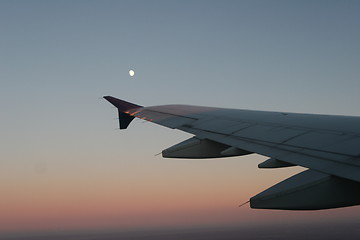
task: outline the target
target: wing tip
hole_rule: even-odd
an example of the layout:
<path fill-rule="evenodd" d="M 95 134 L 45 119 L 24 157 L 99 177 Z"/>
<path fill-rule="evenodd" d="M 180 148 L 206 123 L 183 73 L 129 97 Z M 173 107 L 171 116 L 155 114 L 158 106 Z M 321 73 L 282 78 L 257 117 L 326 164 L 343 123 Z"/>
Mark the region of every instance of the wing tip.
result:
<path fill-rule="evenodd" d="M 126 129 L 130 123 L 134 118 L 134 116 L 132 116 L 126 113 L 125 112 L 131 109 L 142 108 L 142 106 L 125 101 L 111 96 L 104 96 L 103 98 L 105 99 L 117 108 L 118 110 L 119 121 L 120 129 Z"/>
<path fill-rule="evenodd" d="M 113 105 L 119 109 L 119 111 L 123 112 L 128 110 L 131 109 L 144 107 L 139 105 L 125 101 L 111 96 L 104 96 L 103 98 L 105 99 Z"/>

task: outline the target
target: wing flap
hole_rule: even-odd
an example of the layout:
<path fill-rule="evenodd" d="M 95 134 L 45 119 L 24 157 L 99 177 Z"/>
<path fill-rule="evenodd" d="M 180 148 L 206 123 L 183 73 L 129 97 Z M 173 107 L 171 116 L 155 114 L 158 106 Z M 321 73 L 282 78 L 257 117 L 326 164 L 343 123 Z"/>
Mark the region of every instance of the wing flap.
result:
<path fill-rule="evenodd" d="M 360 159 L 347 156 L 321 152 L 317 151 L 310 151 L 297 147 L 287 146 L 280 144 L 266 142 L 240 138 L 241 137 L 229 136 L 212 132 L 202 131 L 195 134 L 199 138 L 205 139 L 205 138 L 244 150 L 250 152 L 256 153 L 292 164 L 301 166 L 351 180 L 360 182 L 360 166 L 353 163 L 359 163 Z"/>
<path fill-rule="evenodd" d="M 210 140 L 216 141 L 242 149 L 247 150 L 245 151 L 253 152 L 276 159 L 296 165 L 302 166 L 308 168 L 333 175 L 351 180 L 360 182 L 360 176 L 358 173 L 360 172 L 360 168 L 358 165 L 352 164 L 345 160 L 346 158 L 342 161 L 338 161 L 332 160 L 326 157 L 321 157 L 318 152 L 318 156 L 310 155 L 309 152 L 304 152 L 304 149 L 294 148 L 284 148 L 280 145 L 272 144 L 265 144 L 261 142 L 245 140 L 241 139 L 235 139 L 232 137 L 220 138 L 216 135 L 212 135 L 212 137 L 208 136 Z M 353 162 L 359 162 L 359 158 L 355 159 L 347 157 L 348 160 L 352 159 Z"/>

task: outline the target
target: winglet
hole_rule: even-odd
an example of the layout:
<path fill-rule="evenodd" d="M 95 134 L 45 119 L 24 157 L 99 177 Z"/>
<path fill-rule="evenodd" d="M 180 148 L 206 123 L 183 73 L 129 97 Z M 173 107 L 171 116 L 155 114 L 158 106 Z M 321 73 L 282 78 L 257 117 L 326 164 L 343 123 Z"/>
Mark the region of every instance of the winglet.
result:
<path fill-rule="evenodd" d="M 126 129 L 131 122 L 134 118 L 135 117 L 128 114 L 124 112 L 135 108 L 140 108 L 143 106 L 138 105 L 122 100 L 115 98 L 111 96 L 104 96 L 104 98 L 112 104 L 118 109 L 119 121 L 120 129 Z"/>
<path fill-rule="evenodd" d="M 121 111 L 123 112 L 134 108 L 138 108 L 143 107 L 123 100 L 121 100 L 111 96 L 104 96 L 104 98 L 116 107 Z"/>

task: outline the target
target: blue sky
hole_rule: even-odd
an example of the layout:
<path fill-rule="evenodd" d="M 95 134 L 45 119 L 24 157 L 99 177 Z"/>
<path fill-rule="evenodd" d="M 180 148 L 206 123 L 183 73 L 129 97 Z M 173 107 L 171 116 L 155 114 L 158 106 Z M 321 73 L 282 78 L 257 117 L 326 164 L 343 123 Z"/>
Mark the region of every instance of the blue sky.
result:
<path fill-rule="evenodd" d="M 108 93 L 145 104 L 184 103 L 250 108 L 347 114 L 360 114 L 357 110 L 351 108 L 357 97 L 359 71 L 357 65 L 359 58 L 358 3 L 354 1 L 70 1 L 2 1 L 1 15 L 2 78 L 6 82 L 3 95 L 15 92 L 21 95 L 57 95 L 78 96 L 82 93 L 102 95 Z M 135 79 L 129 79 L 127 74 L 128 68 L 134 68 L 137 74 Z M 135 91 L 142 97 L 135 97 Z"/>
<path fill-rule="evenodd" d="M 116 112 L 101 96 L 111 95 L 146 106 L 175 103 L 249 109 L 349 115 L 359 116 L 360 59 L 360 3 L 355 1 L 149 1 L 0 1 L 0 64 L 1 148 L 0 179 L 4 185 L 4 193 L 10 199 L 24 199 L 28 204 L 45 202 L 51 205 L 50 199 L 32 199 L 32 194 L 48 192 L 57 185 L 67 194 L 72 185 L 79 186 L 90 181 L 97 182 L 96 190 L 102 190 L 102 181 L 109 186 L 109 192 L 117 187 L 118 181 L 124 180 L 123 187 L 132 186 L 125 183 L 139 173 L 149 179 L 168 177 L 181 186 L 186 196 L 186 185 L 180 185 L 181 174 L 190 174 L 189 179 L 195 181 L 199 171 L 211 179 L 203 169 L 210 167 L 212 174 L 223 163 L 212 163 L 208 166 L 197 163 L 166 162 L 152 155 L 184 139 L 189 135 L 136 121 L 126 132 L 113 131 L 117 127 Z M 224 162 L 224 175 L 228 169 L 249 169 L 242 178 L 236 179 L 237 173 L 233 170 L 232 181 L 256 181 L 258 176 L 267 176 L 257 182 L 253 194 L 265 189 L 270 181 L 275 183 L 299 170 L 263 172 L 257 169 L 255 164 L 264 159 L 256 157 L 256 162 L 235 160 Z M 26 221 L 20 216 L 12 222 L 20 222 L 26 230 Z M 135 78 L 128 75 L 129 69 L 135 69 Z M 136 190 L 142 191 L 142 185 L 138 182 Z M 19 194 L 24 188 L 29 189 L 27 193 Z M 117 175 L 124 175 L 123 179 L 117 179 Z M 9 204 L 9 209 L 18 206 Z M 47 222 L 45 217 L 38 222 Z M 179 178 L 171 178 L 172 173 Z M 3 231 L 13 229 L 9 226 Z M 353 211 L 360 211 L 356 206 Z M 247 193 L 244 198 L 252 196 Z"/>

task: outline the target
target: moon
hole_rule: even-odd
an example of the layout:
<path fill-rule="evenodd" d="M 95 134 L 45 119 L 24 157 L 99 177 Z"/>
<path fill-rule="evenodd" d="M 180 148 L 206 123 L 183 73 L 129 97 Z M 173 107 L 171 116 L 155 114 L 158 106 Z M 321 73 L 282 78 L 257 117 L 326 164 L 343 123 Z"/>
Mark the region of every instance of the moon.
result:
<path fill-rule="evenodd" d="M 134 70 L 129 70 L 129 74 L 132 78 L 135 74 Z"/>

